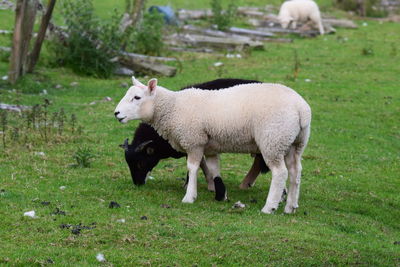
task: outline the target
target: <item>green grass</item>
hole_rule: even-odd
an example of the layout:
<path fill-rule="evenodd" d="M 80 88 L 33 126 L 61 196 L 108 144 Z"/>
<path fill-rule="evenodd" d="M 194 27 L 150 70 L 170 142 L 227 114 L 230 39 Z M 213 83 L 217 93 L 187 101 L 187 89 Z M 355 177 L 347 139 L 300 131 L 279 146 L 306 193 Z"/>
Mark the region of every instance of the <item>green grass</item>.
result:
<path fill-rule="evenodd" d="M 71 138 L 68 143 L 40 142 L 31 148 L 9 144 L 7 149 L 0 148 L 0 191 L 0 265 L 46 265 L 49 258 L 59 266 L 96 265 L 96 253 L 103 253 L 109 265 L 204 266 L 339 266 L 350 265 L 373 266 L 400 266 L 400 236 L 400 195 L 399 166 L 400 137 L 399 133 L 400 111 L 399 73 L 400 49 L 399 24 L 378 22 L 370 20 L 368 26 L 353 30 L 338 29 L 337 34 L 310 39 L 297 39 L 291 44 L 277 44 L 267 43 L 265 51 L 255 51 L 243 59 L 231 59 L 208 56 L 185 55 L 181 72 L 174 78 L 159 77 L 159 84 L 172 89 L 217 78 L 213 62 L 224 61 L 224 77 L 236 77 L 283 83 L 295 89 L 309 102 L 313 111 L 312 134 L 303 159 L 303 174 L 299 211 L 293 215 L 283 215 L 281 207 L 275 215 L 260 214 L 268 192 L 270 174 L 261 176 L 254 187 L 246 191 L 239 190 L 238 186 L 253 160 L 247 155 L 223 154 L 221 161 L 222 174 L 231 202 L 216 202 L 200 177 L 198 199 L 193 205 L 181 204 L 184 191 L 180 177 L 185 177 L 185 160 L 163 160 L 151 173 L 155 178 L 142 187 L 133 187 L 120 145 L 126 137 L 131 137 L 138 122 L 122 125 L 113 118 L 113 110 L 126 89 L 120 87 L 121 82 L 131 82 L 126 78 L 115 78 L 104 80 L 77 76 L 67 69 L 49 68 L 42 62 L 34 75 L 28 75 L 15 86 L 0 83 L 0 102 L 32 105 L 43 101 L 39 93 L 45 88 L 49 93 L 46 97 L 52 101 L 51 111 L 64 108 L 67 114 L 75 113 L 84 130 L 81 137 Z M 73 156 L 79 147 L 89 147 L 96 156 L 90 168 L 70 168 L 75 162 Z M 71 230 L 59 228 L 60 224 L 78 224 L 89 225 L 94 222 L 97 228 L 82 231 L 80 236 L 72 235 Z M 292 80 L 294 49 L 297 50 L 301 64 L 298 79 Z M 231 210 L 231 205 L 239 200 L 249 205 L 242 211 Z M 35 209 L 38 219 L 23 217 L 23 212 Z M 0 76 L 7 74 L 8 62 L 0 61 Z M 107 208 L 111 200 L 120 203 L 122 208 L 114 209 Z M 112 97 L 112 101 L 88 105 L 93 101 L 101 100 L 106 96 Z M 50 214 L 57 208 L 65 211 L 67 216 Z M 373 55 L 363 55 L 362 50 L 367 47 L 373 49 Z M 208 7 L 208 2 L 200 1 L 193 7 Z M 186 1 L 173 1 L 175 6 L 188 5 Z M 261 1 L 245 1 L 263 6 Z M 13 26 L 1 20 L 2 27 Z M 50 201 L 50 205 L 42 206 L 41 201 Z M 54 89 L 55 84 L 61 84 L 64 88 Z M 69 86 L 74 81 L 79 83 L 78 87 Z M 103 3 L 102 11 L 111 6 Z M 168 204 L 172 208 L 163 208 L 161 204 Z M 43 151 L 44 157 L 34 154 Z M 148 220 L 141 220 L 141 216 L 147 216 Z M 7 12 L 0 10 L 0 17 Z M 116 222 L 123 218 L 125 223 Z M 3 46 L 6 40 L 0 39 Z"/>

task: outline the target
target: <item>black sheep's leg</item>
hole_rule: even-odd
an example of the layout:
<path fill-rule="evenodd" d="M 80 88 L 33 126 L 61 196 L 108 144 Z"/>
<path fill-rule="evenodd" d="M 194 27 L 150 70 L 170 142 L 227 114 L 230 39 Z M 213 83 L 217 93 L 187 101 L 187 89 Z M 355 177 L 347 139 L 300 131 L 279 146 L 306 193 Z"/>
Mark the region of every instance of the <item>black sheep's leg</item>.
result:
<path fill-rule="evenodd" d="M 219 164 L 219 156 L 217 155 L 213 155 L 211 156 L 207 156 L 206 159 L 206 163 L 210 173 L 212 175 L 215 188 L 215 199 L 218 201 L 226 200 L 227 198 L 227 191 L 225 186 L 221 178 Z"/>
<path fill-rule="evenodd" d="M 223 182 L 221 177 L 219 176 L 218 176 L 214 178 L 215 190 L 215 199 L 218 201 L 226 200 L 227 198 L 226 192 L 226 188 Z"/>

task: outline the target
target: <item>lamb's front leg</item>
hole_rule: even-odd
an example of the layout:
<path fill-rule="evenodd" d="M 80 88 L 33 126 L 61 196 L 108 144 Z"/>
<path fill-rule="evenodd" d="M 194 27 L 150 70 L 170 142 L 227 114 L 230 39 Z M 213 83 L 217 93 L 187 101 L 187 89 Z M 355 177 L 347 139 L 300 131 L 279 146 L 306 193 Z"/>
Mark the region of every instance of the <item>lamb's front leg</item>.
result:
<path fill-rule="evenodd" d="M 203 150 L 201 149 L 195 149 L 197 150 L 188 151 L 187 164 L 188 171 L 189 177 L 186 194 L 182 200 L 183 203 L 193 203 L 197 197 L 197 174 L 203 155 Z"/>

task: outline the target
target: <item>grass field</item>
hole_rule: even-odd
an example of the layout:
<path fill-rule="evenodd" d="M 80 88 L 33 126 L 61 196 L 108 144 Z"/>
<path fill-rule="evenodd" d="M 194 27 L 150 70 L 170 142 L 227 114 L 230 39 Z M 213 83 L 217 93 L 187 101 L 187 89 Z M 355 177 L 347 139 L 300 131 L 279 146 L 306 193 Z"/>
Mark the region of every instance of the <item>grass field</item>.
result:
<path fill-rule="evenodd" d="M 186 175 L 185 160 L 163 160 L 151 173 L 154 178 L 141 187 L 133 186 L 121 149 L 117 146 L 127 137 L 131 138 L 138 122 L 120 125 L 113 116 L 114 108 L 127 89 L 120 86 L 131 79 L 117 77 L 107 80 L 78 76 L 64 68 L 49 68 L 42 61 L 35 74 L 27 76 L 14 86 L 0 82 L 0 102 L 28 105 L 42 103 L 44 96 L 51 101 L 50 112 L 64 108 L 67 114 L 75 113 L 84 133 L 75 137 L 56 138 L 49 142 L 31 140 L 29 145 L 9 142 L 6 149 L 0 148 L 0 265 L 13 266 L 56 264 L 62 266 L 96 265 L 133 266 L 147 265 L 160 266 L 341 266 L 350 265 L 373 266 L 400 266 L 400 134 L 400 34 L 400 24 L 357 19 L 359 30 L 338 29 L 337 34 L 308 39 L 297 39 L 291 44 L 266 43 L 264 51 L 255 51 L 241 59 L 186 54 L 182 57 L 182 69 L 174 78 L 159 77 L 159 85 L 176 90 L 186 85 L 218 78 L 218 73 L 213 65 L 217 60 L 224 63 L 223 76 L 282 83 L 297 90 L 309 103 L 313 111 L 311 139 L 303 157 L 303 172 L 299 208 L 295 215 L 283 215 L 282 207 L 273 215 L 261 214 L 269 188 L 270 174 L 260 176 L 254 188 L 244 191 L 237 187 L 253 161 L 249 155 L 225 154 L 221 156 L 221 167 L 230 202 L 216 202 L 200 176 L 198 199 L 193 205 L 180 203 L 184 193 L 182 178 Z M 89 147 L 96 156 L 90 168 L 72 168 L 74 154 L 79 147 Z M 0 29 L 12 29 L 13 17 L 9 11 L 0 11 Z M 98 12 L 105 16 L 113 1 L 96 1 Z M 76 235 L 70 229 L 59 227 L 63 224 L 90 226 Z M 300 69 L 298 78 L 292 80 L 295 50 L 298 54 Z M 0 63 L 0 76 L 7 75 L 8 63 L 4 59 Z M 233 210 L 231 205 L 239 200 L 248 206 L 243 210 Z M 23 217 L 23 213 L 34 209 L 38 218 Z M 189 7 L 188 1 L 170 1 L 176 6 Z M 101 264 L 95 259 L 98 253 L 103 253 L 107 261 Z M 196 1 L 195 7 L 208 7 L 208 1 Z M 240 1 L 244 4 L 264 5 L 263 1 Z M 0 40 L 0 46 L 9 46 L 9 40 L 3 36 Z M 119 202 L 120 208 L 108 208 L 111 201 Z M 101 102 L 105 96 L 111 97 L 113 101 Z M 58 208 L 66 214 L 53 214 Z M 40 95 L 45 88 L 49 95 Z M 44 157 L 35 153 L 44 151 Z M 148 1 L 158 3 L 166 1 Z"/>

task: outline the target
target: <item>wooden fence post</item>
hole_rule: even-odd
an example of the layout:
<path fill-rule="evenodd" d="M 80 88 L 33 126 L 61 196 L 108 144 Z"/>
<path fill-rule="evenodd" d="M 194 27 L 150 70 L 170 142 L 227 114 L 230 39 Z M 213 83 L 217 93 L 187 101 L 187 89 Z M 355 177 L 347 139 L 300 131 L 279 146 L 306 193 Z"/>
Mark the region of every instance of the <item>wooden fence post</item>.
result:
<path fill-rule="evenodd" d="M 28 58 L 28 67 L 27 71 L 28 73 L 32 73 L 39 57 L 40 52 L 42 44 L 44 40 L 46 33 L 52 14 L 56 1 L 57 0 L 49 0 L 45 14 L 42 17 L 41 23 L 38 34 L 33 49 Z"/>
<path fill-rule="evenodd" d="M 37 0 L 17 0 L 16 6 L 15 19 L 15 26 L 13 36 L 13 43 L 11 57 L 10 62 L 9 77 L 9 81 L 13 84 L 17 81 L 19 77 L 23 75 L 26 71 L 27 57 L 35 19 L 37 7 Z"/>

